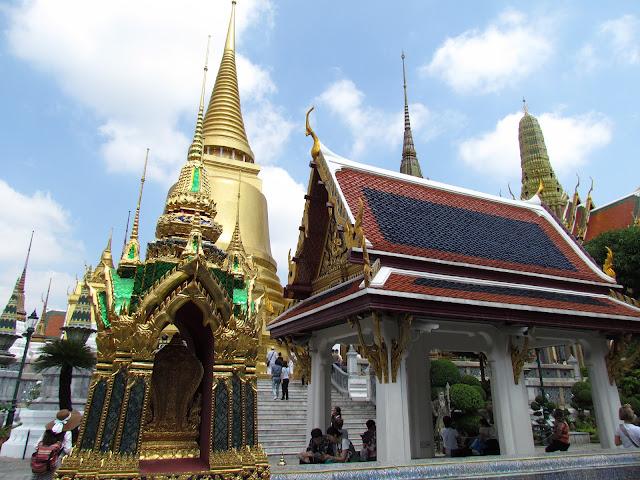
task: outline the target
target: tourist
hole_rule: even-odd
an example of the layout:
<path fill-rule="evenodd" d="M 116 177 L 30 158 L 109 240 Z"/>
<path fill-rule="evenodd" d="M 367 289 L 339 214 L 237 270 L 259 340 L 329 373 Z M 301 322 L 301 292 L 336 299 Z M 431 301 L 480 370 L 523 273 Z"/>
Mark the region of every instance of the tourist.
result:
<path fill-rule="evenodd" d="M 285 362 L 282 356 L 282 353 L 280 352 L 278 352 L 278 356 L 275 362 L 275 363 L 281 365 L 279 366 L 283 367 L 285 366 Z"/>
<path fill-rule="evenodd" d="M 287 361 L 281 370 L 282 388 L 282 395 L 281 399 L 289 401 L 289 391 L 288 391 L 290 371 Z"/>
<path fill-rule="evenodd" d="M 360 459 L 363 461 L 377 461 L 377 437 L 376 426 L 375 421 L 370 419 L 366 422 L 367 430 L 361 435 L 363 447 L 360 453 Z"/>
<path fill-rule="evenodd" d="M 336 423 L 337 418 L 341 418 L 341 407 L 337 406 L 334 406 L 331 411 L 331 415 L 330 426 L 335 427 L 336 427 L 335 421 Z"/>
<path fill-rule="evenodd" d="M 277 354 L 275 350 L 275 346 L 274 348 L 273 345 L 267 353 L 266 358 L 267 374 L 270 375 L 271 373 L 271 368 L 273 365 L 277 357 Z"/>
<path fill-rule="evenodd" d="M 555 422 L 554 423 L 553 432 L 550 437 L 550 444 L 545 449 L 546 452 L 567 451 L 570 445 L 569 438 L 569 427 L 564 418 L 564 414 L 562 410 L 556 409 L 553 414 Z"/>
<path fill-rule="evenodd" d="M 333 362 L 337 367 L 341 368 L 342 366 L 342 357 L 340 354 L 338 349 L 334 349 L 333 351 L 332 349 L 332 356 Z"/>
<path fill-rule="evenodd" d="M 301 464 L 320 463 L 324 463 L 326 454 L 334 454 L 330 441 L 328 437 L 323 434 L 321 428 L 314 428 L 311 432 L 311 437 L 306 451 L 302 452 L 298 455 Z"/>
<path fill-rule="evenodd" d="M 453 422 L 451 416 L 444 416 L 443 421 L 444 427 L 441 432 L 441 436 L 443 444 L 443 452 L 446 456 L 453 457 L 462 457 L 471 455 L 471 450 L 468 448 L 460 445 L 460 436 L 457 430 L 452 427 Z"/>
<path fill-rule="evenodd" d="M 628 403 L 619 408 L 619 419 L 623 422 L 618 427 L 614 440 L 617 446 L 621 445 L 625 448 L 640 448 L 640 427 L 634 425 L 635 414 L 632 408 Z"/>
<path fill-rule="evenodd" d="M 495 435 L 493 428 L 485 418 L 481 418 L 478 436 L 474 440 L 470 446 L 472 450 L 479 455 L 483 455 L 487 454 L 489 440 L 493 439 Z"/>
<path fill-rule="evenodd" d="M 344 438 L 339 430 L 334 427 L 329 427 L 327 430 L 327 435 L 330 441 L 334 445 L 335 455 L 327 454 L 323 457 L 326 463 L 334 463 L 332 462 L 342 463 L 357 460 L 357 457 L 355 449 L 352 443 L 348 438 Z"/>
<path fill-rule="evenodd" d="M 279 396 L 279 392 L 281 381 L 282 366 L 282 362 L 280 362 L 278 357 L 278 359 L 276 359 L 271 368 L 272 388 L 273 399 L 277 400 Z"/>
<path fill-rule="evenodd" d="M 343 420 L 341 416 L 337 417 L 336 418 L 332 425 L 333 426 L 339 431 L 343 439 L 349 439 L 348 430 L 344 429 L 343 426 L 344 425 Z"/>
<path fill-rule="evenodd" d="M 45 426 L 45 431 L 42 435 L 32 456 L 31 463 L 32 473 L 33 471 L 32 480 L 49 480 L 53 479 L 56 470 L 59 466 L 64 455 L 70 454 L 72 447 L 72 431 L 80 425 L 82 416 L 80 412 L 63 409 L 56 414 L 56 418 Z"/>

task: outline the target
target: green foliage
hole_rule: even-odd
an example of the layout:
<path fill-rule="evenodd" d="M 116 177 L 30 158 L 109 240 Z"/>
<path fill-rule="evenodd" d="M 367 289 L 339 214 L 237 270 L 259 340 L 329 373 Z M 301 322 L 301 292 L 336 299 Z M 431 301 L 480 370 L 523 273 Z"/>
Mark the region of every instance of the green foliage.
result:
<path fill-rule="evenodd" d="M 593 404 L 591 392 L 591 384 L 588 382 L 576 382 L 573 386 L 571 390 L 572 396 L 571 403 L 572 407 L 578 410 L 583 410 L 587 409 L 590 410 L 593 408 Z"/>
<path fill-rule="evenodd" d="M 468 413 L 456 418 L 454 422 L 456 429 L 462 432 L 465 432 L 467 436 L 474 436 L 478 435 L 479 431 L 479 424 L 481 417 L 474 413 Z"/>
<path fill-rule="evenodd" d="M 483 387 L 480 385 L 470 385 L 479 392 L 484 402 L 485 401 L 487 400 L 487 394 Z"/>
<path fill-rule="evenodd" d="M 451 403 L 454 408 L 461 410 L 467 413 L 474 413 L 478 410 L 484 407 L 485 403 L 481 395 L 477 389 L 469 385 L 459 383 L 452 386 L 450 390 Z"/>
<path fill-rule="evenodd" d="M 458 368 L 452 361 L 445 359 L 439 359 L 431 361 L 431 385 L 437 387 L 445 387 L 447 383 L 453 385 L 460 382 L 461 376 Z"/>
<path fill-rule="evenodd" d="M 591 438 L 591 442 L 598 442 L 598 434 L 597 427 L 595 421 L 593 417 L 582 417 L 584 418 L 577 419 L 574 426 L 574 430 L 580 432 L 586 432 L 590 434 Z"/>
<path fill-rule="evenodd" d="M 465 375 L 461 377 L 460 382 L 461 383 L 466 384 L 472 386 L 477 386 L 481 387 L 482 385 L 479 379 L 472 375 Z"/>
<path fill-rule="evenodd" d="M 50 368 L 61 368 L 66 367 L 86 369 L 94 367 L 96 359 L 94 355 L 88 347 L 80 342 L 63 339 L 57 339 L 46 343 L 42 348 L 40 355 L 33 364 L 36 371 L 40 372 L 45 369 Z"/>
<path fill-rule="evenodd" d="M 617 281 L 625 287 L 627 294 L 640 299 L 640 227 L 632 226 L 625 229 L 606 232 L 584 244 L 584 247 L 599 265 L 603 265 L 605 259 L 607 254 L 605 246 L 611 248 L 614 254 L 613 263 Z"/>

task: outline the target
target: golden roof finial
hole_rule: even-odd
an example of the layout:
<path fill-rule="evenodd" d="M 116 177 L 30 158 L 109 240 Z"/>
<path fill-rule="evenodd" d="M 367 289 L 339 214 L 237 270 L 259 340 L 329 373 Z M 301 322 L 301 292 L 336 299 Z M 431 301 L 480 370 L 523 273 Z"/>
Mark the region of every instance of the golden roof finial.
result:
<path fill-rule="evenodd" d="M 314 161 L 320 152 L 320 144 L 319 140 L 317 136 L 313 130 L 310 125 L 309 118 L 310 113 L 315 109 L 314 105 L 306 112 L 306 130 L 305 135 L 312 137 L 314 142 L 311 151 L 311 155 Z"/>
<path fill-rule="evenodd" d="M 516 198 L 510 186 L 510 183 L 508 183 L 508 189 L 509 193 L 514 201 L 515 199 L 516 201 Z"/>
<path fill-rule="evenodd" d="M 203 124 L 204 142 L 206 146 L 214 147 L 214 153 L 217 153 L 216 147 L 226 149 L 225 156 L 231 151 L 232 159 L 254 162 L 254 155 L 248 142 L 242 116 L 235 58 L 235 1 L 233 1 L 224 51 L 213 90 Z M 237 158 L 238 154 L 242 158 Z"/>
<path fill-rule="evenodd" d="M 237 199 L 236 218 L 236 222 L 234 230 L 231 239 L 227 248 L 227 254 L 236 253 L 240 253 L 244 256 L 246 254 L 241 237 L 240 226 L 239 222 L 240 212 L 241 186 L 241 170 L 238 173 L 238 186 Z"/>
<path fill-rule="evenodd" d="M 203 77 L 198 111 L 195 129 L 193 139 L 188 154 L 188 159 L 202 162 L 202 155 L 204 151 L 203 133 L 204 115 L 204 101 L 206 85 L 206 78 L 208 70 L 208 59 L 211 35 L 208 36 L 203 73 Z"/>
<path fill-rule="evenodd" d="M 613 260 L 614 256 L 611 247 L 605 246 L 606 252 L 607 250 L 607 255 L 603 265 L 603 269 L 604 273 L 611 277 L 615 279 L 616 275 L 615 271 L 613 267 Z"/>
<path fill-rule="evenodd" d="M 40 336 L 44 336 L 46 331 L 46 315 L 52 280 L 52 277 L 50 277 L 46 294 L 43 300 L 43 305 L 40 317 L 40 321 L 38 323 L 36 327 L 36 334 Z"/>
<path fill-rule="evenodd" d="M 134 220 L 131 233 L 131 238 L 138 239 L 139 222 L 140 210 L 144 184 L 146 177 L 146 172 L 149 154 L 149 148 L 147 148 L 146 151 L 145 159 L 142 176 L 140 182 L 140 186 L 139 193 Z"/>

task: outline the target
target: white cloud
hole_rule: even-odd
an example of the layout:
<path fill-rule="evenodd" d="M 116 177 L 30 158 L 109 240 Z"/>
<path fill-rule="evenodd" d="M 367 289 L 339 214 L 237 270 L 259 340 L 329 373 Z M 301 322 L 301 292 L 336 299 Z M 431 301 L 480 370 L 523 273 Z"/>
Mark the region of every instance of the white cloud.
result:
<path fill-rule="evenodd" d="M 73 285 L 74 280 L 71 272 L 75 271 L 79 261 L 84 257 L 84 245 L 75 239 L 70 214 L 46 192 L 36 192 L 31 195 L 26 195 L 15 190 L 4 181 L 0 179 L 0 205 L 7 207 L 0 210 L 0 231 L 4 233 L 0 251 L 0 309 L 4 308 L 18 277 L 22 270 L 31 231 L 35 230 L 26 283 L 26 308 L 29 313 L 35 308 L 40 315 L 41 303 L 41 295 L 45 293 L 49 279 L 53 277 L 49 307 L 66 309 L 66 289 Z"/>
<path fill-rule="evenodd" d="M 404 127 L 404 114 L 402 109 L 395 112 L 388 112 L 365 104 L 365 94 L 349 79 L 341 79 L 328 86 L 316 99 L 319 103 L 326 106 L 332 114 L 338 116 L 340 120 L 348 129 L 353 139 L 351 156 L 357 158 L 363 154 L 367 148 L 372 146 L 397 147 L 402 144 Z M 449 111 L 442 113 L 433 112 L 421 103 L 413 103 L 409 105 L 412 131 L 415 141 L 420 137 L 429 140 L 441 134 L 446 130 L 458 127 L 465 121 L 465 117 L 457 112 Z"/>
<path fill-rule="evenodd" d="M 304 197 L 306 190 L 303 185 L 297 182 L 283 168 L 271 166 L 264 166 L 261 171 L 260 176 L 263 181 L 263 192 L 268 202 L 271 249 L 278 266 L 278 276 L 283 284 L 287 284 L 288 266 L 287 258 L 289 249 L 295 251 L 299 232 L 298 227 L 302 219 L 304 207 Z"/>
<path fill-rule="evenodd" d="M 266 99 L 257 104 L 256 108 L 249 111 L 245 116 L 245 125 L 253 152 L 260 164 L 269 164 L 280 155 L 294 128 L 294 124 L 284 116 L 282 109 L 274 105 Z"/>
<path fill-rule="evenodd" d="M 423 73 L 439 77 L 458 93 L 483 93 L 496 92 L 514 84 L 530 73 L 538 69 L 547 62 L 554 50 L 550 35 L 549 28 L 537 19 L 527 18 L 517 11 L 506 11 L 482 31 L 476 29 L 467 31 L 455 37 L 447 38 L 435 53 L 430 63 L 420 68 Z"/>
<path fill-rule="evenodd" d="M 608 144 L 612 136 L 612 124 L 607 118 L 599 114 L 591 112 L 586 114 L 573 116 L 563 116 L 558 113 L 543 113 L 537 117 L 543 133 L 551 163 L 557 174 L 571 173 L 586 163 L 590 154 L 595 150 Z M 495 176 L 502 181 L 520 175 L 520 157 L 518 139 L 518 125 L 523 113 L 512 113 L 498 121 L 494 130 L 463 141 L 459 146 L 458 152 L 461 159 L 474 170 Z"/>
<path fill-rule="evenodd" d="M 96 114 L 102 123 L 100 130 L 104 139 L 102 153 L 109 170 L 139 172 L 142 166 L 145 148 L 151 147 L 153 158 L 150 167 L 150 177 L 171 178 L 185 158 L 189 139 L 178 128 L 179 121 L 193 117 L 194 122 L 200 90 L 202 66 L 207 35 L 212 33 L 210 61 L 209 93 L 214 81 L 228 26 L 230 2 L 213 2 L 206 0 L 187 0 L 180 2 L 157 2 L 152 0 L 99 2 L 94 0 L 61 0 L 54 2 L 43 0 L 23 0 L 13 7 L 4 7 L 9 21 L 6 34 L 11 53 L 43 71 L 52 74 L 62 90 L 69 96 Z M 267 70 L 238 55 L 237 60 L 241 94 L 246 101 L 261 100 L 276 90 Z M 251 24 L 273 25 L 273 12 L 270 0 L 244 0 L 236 8 L 236 37 L 240 51 L 243 34 Z"/>
<path fill-rule="evenodd" d="M 636 64 L 640 63 L 640 19 L 634 15 L 628 14 L 615 19 L 604 22 L 599 29 L 599 33 L 608 39 L 612 48 L 614 54 L 619 61 L 630 64 Z"/>

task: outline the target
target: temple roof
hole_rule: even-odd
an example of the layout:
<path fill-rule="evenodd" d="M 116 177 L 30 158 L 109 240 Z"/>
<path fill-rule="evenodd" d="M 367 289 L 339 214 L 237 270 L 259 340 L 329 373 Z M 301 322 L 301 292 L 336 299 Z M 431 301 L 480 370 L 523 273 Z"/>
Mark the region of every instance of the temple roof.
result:
<path fill-rule="evenodd" d="M 588 241 L 607 231 L 623 229 L 633 224 L 634 220 L 640 217 L 640 188 L 622 198 L 596 208 L 591 211 L 586 232 L 585 241 Z"/>
<path fill-rule="evenodd" d="M 557 222 L 544 207 L 528 202 L 507 199 L 423 179 L 391 172 L 346 160 L 323 148 L 323 154 L 353 218 L 360 198 L 364 200 L 363 226 L 370 253 L 377 251 L 468 266 L 590 282 L 615 284 L 614 280 L 607 276 Z"/>

